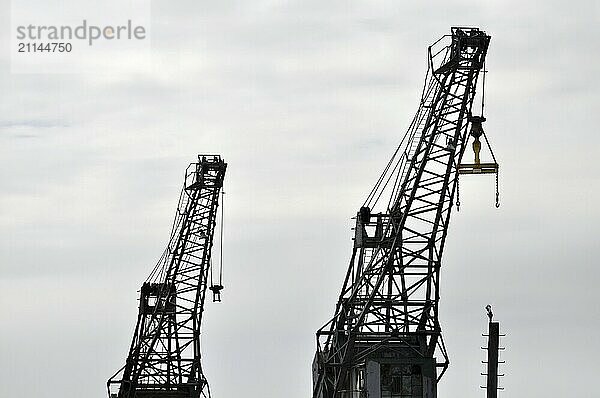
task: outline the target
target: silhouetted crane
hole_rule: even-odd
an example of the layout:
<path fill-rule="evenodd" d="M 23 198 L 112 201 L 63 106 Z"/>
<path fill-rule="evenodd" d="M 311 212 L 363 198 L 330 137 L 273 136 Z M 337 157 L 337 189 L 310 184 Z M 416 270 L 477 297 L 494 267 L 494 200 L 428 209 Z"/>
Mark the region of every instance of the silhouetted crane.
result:
<path fill-rule="evenodd" d="M 187 169 L 168 246 L 150 275 L 140 288 L 139 313 L 131 346 L 124 366 L 107 382 L 109 398 L 189 398 L 210 397 L 210 390 L 201 366 L 200 333 L 206 290 L 208 285 L 214 233 L 217 219 L 217 211 L 227 164 L 217 155 L 200 155 L 197 162 L 190 165 Z M 210 288 L 219 299 L 222 281 Z"/>
<path fill-rule="evenodd" d="M 490 37 L 480 29 L 454 27 L 450 34 L 435 42 L 428 50 L 428 70 L 419 108 L 404 138 L 356 216 L 354 245 L 349 266 L 333 318 L 317 332 L 317 349 L 313 366 L 314 398 L 355 398 L 436 397 L 437 383 L 447 368 L 449 362 L 439 323 L 440 275 L 441 261 L 454 199 L 458 194 L 458 174 L 498 174 L 497 162 L 482 163 L 480 157 L 483 115 L 475 116 L 472 111 L 478 77 L 483 69 Z M 461 163 L 469 138 L 473 137 L 474 163 Z"/>

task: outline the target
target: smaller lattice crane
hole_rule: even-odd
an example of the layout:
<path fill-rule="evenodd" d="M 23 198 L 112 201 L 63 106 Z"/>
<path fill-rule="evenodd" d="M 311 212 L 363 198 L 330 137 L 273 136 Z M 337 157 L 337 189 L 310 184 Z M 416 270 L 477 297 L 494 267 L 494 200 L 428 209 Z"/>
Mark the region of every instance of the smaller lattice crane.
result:
<path fill-rule="evenodd" d="M 227 165 L 219 155 L 200 155 L 197 162 L 191 164 L 187 169 L 168 245 L 153 270 L 140 289 L 139 312 L 133 338 L 125 364 L 107 383 L 109 398 L 191 398 L 210 397 L 210 390 L 201 365 L 200 332 L 206 291 L 210 281 L 214 301 L 219 301 L 222 288 L 222 251 L 220 261 L 219 278 L 215 284 L 211 274 L 211 255 L 218 215 L 219 199 L 223 194 L 223 182 Z M 223 207 L 221 203 L 221 250 L 222 246 L 222 225 Z"/>

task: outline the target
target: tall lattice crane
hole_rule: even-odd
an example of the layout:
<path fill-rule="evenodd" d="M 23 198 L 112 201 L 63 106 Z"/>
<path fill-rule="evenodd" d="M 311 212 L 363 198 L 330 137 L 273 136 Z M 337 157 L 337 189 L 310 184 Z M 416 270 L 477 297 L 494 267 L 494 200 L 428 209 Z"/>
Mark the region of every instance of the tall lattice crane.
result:
<path fill-rule="evenodd" d="M 210 397 L 210 390 L 201 366 L 200 333 L 204 303 L 211 267 L 211 252 L 218 214 L 219 198 L 222 193 L 223 182 L 227 164 L 217 155 L 200 155 L 197 162 L 191 164 L 187 169 L 168 246 L 140 290 L 139 313 L 133 338 L 125 365 L 107 381 L 109 398 L 189 398 Z M 221 280 L 210 287 L 216 301 L 220 301 Z"/>
<path fill-rule="evenodd" d="M 438 318 L 441 261 L 453 202 L 458 193 L 458 174 L 498 174 L 497 162 L 481 163 L 480 157 L 483 115 L 472 115 L 478 78 L 484 67 L 490 36 L 476 28 L 456 28 L 428 48 L 428 68 L 419 108 L 404 138 L 356 216 L 354 245 L 349 266 L 333 318 L 317 331 L 317 349 L 313 366 L 313 398 L 357 398 L 436 397 L 437 383 L 449 364 Z M 474 163 L 461 163 L 468 141 L 473 137 Z"/>

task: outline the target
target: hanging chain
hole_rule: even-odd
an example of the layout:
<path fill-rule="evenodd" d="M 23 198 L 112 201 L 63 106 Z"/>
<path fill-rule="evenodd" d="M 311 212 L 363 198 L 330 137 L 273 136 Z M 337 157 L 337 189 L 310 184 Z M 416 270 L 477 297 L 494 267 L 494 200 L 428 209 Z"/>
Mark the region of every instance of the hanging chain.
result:
<path fill-rule="evenodd" d="M 222 277 L 223 279 L 223 248 L 224 226 L 224 199 L 225 191 L 223 190 L 220 192 L 222 193 L 221 198 L 221 206 L 220 239 L 220 258 L 219 281 L 219 285 L 223 285 Z"/>
<path fill-rule="evenodd" d="M 495 199 L 496 199 L 495 207 L 498 208 L 500 207 L 499 194 L 499 169 L 497 169 L 496 172 L 496 195 Z"/>
<path fill-rule="evenodd" d="M 456 204 L 457 212 L 460 211 L 460 205 L 459 186 L 459 175 L 457 172 L 456 179 Z"/>
<path fill-rule="evenodd" d="M 483 135 L 487 146 L 489 150 L 493 160 L 496 165 L 497 169 L 496 170 L 496 185 L 496 200 L 495 207 L 498 208 L 500 207 L 499 196 L 499 166 L 495 157 L 495 155 L 489 142 L 487 136 L 484 131 Z"/>

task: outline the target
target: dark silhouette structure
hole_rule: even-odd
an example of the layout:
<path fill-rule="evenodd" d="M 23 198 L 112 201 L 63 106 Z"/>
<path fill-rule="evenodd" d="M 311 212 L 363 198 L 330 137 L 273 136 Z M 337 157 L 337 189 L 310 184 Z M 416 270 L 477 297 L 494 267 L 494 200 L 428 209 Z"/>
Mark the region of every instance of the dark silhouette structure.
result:
<path fill-rule="evenodd" d="M 132 342 L 125 365 L 107 382 L 109 398 L 189 398 L 210 397 L 210 390 L 201 366 L 200 333 L 205 296 L 209 281 L 212 248 L 220 196 L 227 164 L 217 155 L 200 155 L 196 163 L 192 163 L 187 169 L 168 246 L 140 290 L 139 313 Z M 220 281 L 211 287 L 216 299 L 220 300 L 220 292 L 223 287 Z"/>
<path fill-rule="evenodd" d="M 483 69 L 490 36 L 476 28 L 456 28 L 428 48 L 428 68 L 419 108 L 405 136 L 356 216 L 355 239 L 349 266 L 333 318 L 317 331 L 317 348 L 313 365 L 313 398 L 436 398 L 437 382 L 448 366 L 448 355 L 442 338 L 438 306 L 440 295 L 439 277 L 443 252 L 454 199 L 458 194 L 458 174 L 498 174 L 497 162 L 481 163 L 480 156 L 483 115 L 473 116 L 472 111 L 478 78 Z M 461 163 L 463 155 L 472 136 L 475 155 L 475 163 Z"/>
<path fill-rule="evenodd" d="M 499 378 L 505 375 L 498 372 L 500 362 L 501 364 L 505 361 L 499 361 L 499 351 L 504 349 L 499 346 L 501 336 L 499 330 L 499 322 L 493 322 L 493 314 L 490 305 L 486 305 L 486 309 L 489 320 L 488 327 L 488 334 L 483 336 L 488 337 L 488 342 L 487 347 L 483 347 L 481 348 L 487 350 L 487 361 L 481 361 L 487 365 L 487 373 L 482 373 L 482 375 L 486 376 L 486 386 L 481 388 L 486 388 L 487 398 L 497 398 L 498 394 L 498 390 L 502 390 L 498 383 Z"/>

